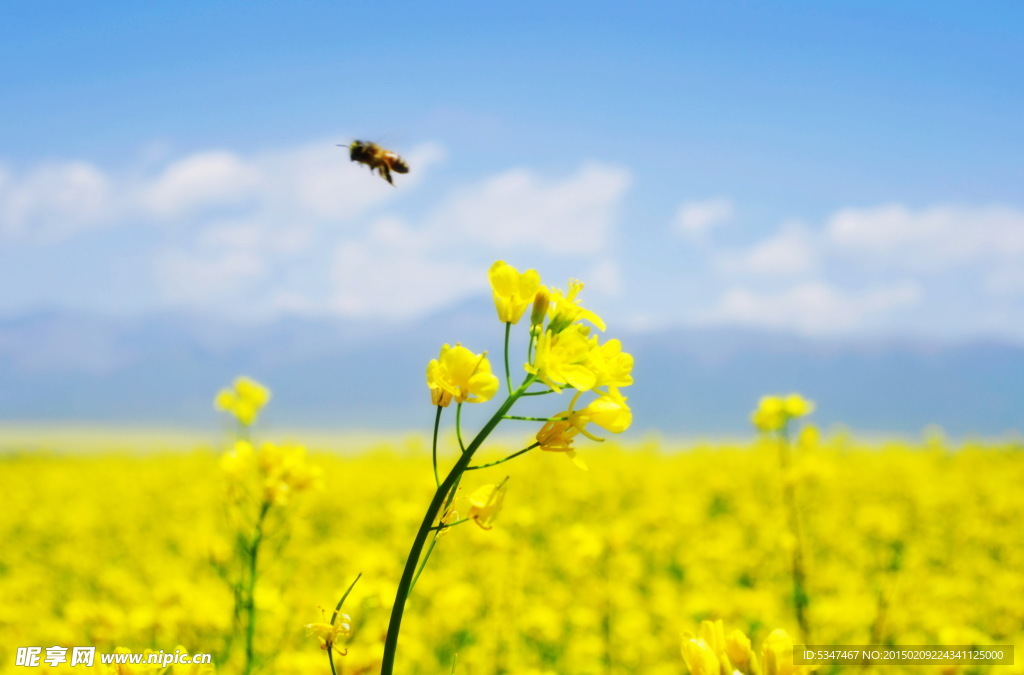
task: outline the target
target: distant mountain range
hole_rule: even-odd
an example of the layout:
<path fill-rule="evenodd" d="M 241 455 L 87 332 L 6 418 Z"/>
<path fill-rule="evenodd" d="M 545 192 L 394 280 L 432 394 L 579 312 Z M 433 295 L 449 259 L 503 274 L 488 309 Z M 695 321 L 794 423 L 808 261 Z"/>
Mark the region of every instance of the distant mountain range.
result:
<path fill-rule="evenodd" d="M 0 320 L 0 422 L 74 422 L 209 426 L 217 420 L 211 404 L 215 391 L 242 373 L 267 383 L 275 392 L 265 420 L 275 426 L 404 430 L 428 428 L 433 419 L 424 378 L 426 363 L 437 356 L 441 343 L 460 341 L 476 351 L 489 350 L 495 371 L 500 371 L 502 330 L 489 304 L 475 301 L 406 326 L 365 321 L 291 318 L 253 325 L 170 313 L 126 319 L 63 311 L 40 312 Z M 896 340 L 818 340 L 787 335 L 723 329 L 674 329 L 637 334 L 613 333 L 636 358 L 635 385 L 626 390 L 635 416 L 634 433 L 652 429 L 685 436 L 750 434 L 748 414 L 762 394 L 800 391 L 818 403 L 814 419 L 825 427 L 840 423 L 858 432 L 918 433 L 929 424 L 937 424 L 953 435 L 1002 435 L 1024 429 L 1024 347 L 994 342 L 946 344 Z M 537 411 L 557 412 L 546 399 Z M 562 410 L 569 400 L 565 394 L 556 406 Z M 522 331 L 513 353 L 522 352 Z"/>

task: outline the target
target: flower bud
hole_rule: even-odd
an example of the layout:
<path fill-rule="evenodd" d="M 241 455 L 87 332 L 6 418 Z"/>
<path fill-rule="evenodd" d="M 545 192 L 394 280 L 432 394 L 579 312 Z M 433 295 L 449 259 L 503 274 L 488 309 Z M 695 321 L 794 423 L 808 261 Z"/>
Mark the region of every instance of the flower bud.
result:
<path fill-rule="evenodd" d="M 543 323 L 550 303 L 550 296 L 546 287 L 542 286 L 537 292 L 534 299 L 531 315 L 531 328 L 536 330 L 538 334 Z"/>

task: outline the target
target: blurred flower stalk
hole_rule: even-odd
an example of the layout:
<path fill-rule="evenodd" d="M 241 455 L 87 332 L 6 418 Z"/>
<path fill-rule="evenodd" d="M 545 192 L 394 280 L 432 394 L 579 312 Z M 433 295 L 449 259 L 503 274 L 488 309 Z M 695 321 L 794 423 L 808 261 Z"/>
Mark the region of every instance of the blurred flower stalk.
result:
<path fill-rule="evenodd" d="M 231 586 L 234 597 L 234 617 L 237 630 L 244 637 L 244 664 L 242 672 L 247 675 L 261 665 L 266 656 L 257 654 L 255 647 L 257 616 L 256 588 L 260 573 L 260 552 L 271 536 L 283 543 L 289 510 L 293 508 L 294 497 L 320 485 L 321 470 L 307 461 L 305 448 L 300 445 L 281 445 L 265 442 L 257 446 L 252 442 L 251 428 L 270 399 L 270 390 L 248 377 L 238 377 L 231 388 L 220 390 L 214 401 L 215 407 L 229 414 L 237 423 L 235 437 L 230 450 L 221 457 L 220 465 L 227 480 L 226 492 L 229 521 L 234 532 L 235 558 L 228 564 L 214 561 L 221 575 Z"/>
<path fill-rule="evenodd" d="M 793 467 L 792 452 L 791 423 L 814 412 L 815 404 L 796 393 L 785 396 L 765 396 L 760 399 L 757 409 L 751 414 L 751 421 L 767 440 L 777 446 L 779 462 L 782 478 L 782 495 L 787 518 L 788 534 L 787 546 L 791 553 L 791 568 L 794 612 L 801 632 L 801 638 L 806 645 L 812 642 L 808 613 L 809 597 L 807 585 L 806 549 L 796 493 L 796 475 Z M 810 447 L 817 443 L 818 433 L 816 426 L 808 425 L 800 430 L 797 441 L 799 447 Z"/>

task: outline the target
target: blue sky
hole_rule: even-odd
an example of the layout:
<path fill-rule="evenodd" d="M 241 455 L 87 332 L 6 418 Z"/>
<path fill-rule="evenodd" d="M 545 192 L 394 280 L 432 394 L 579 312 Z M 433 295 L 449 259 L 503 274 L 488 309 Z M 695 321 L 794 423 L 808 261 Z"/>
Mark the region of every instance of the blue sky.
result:
<path fill-rule="evenodd" d="M 58 307 L 125 315 L 174 309 L 261 318 L 293 314 L 412 320 L 486 292 L 486 269 L 496 258 L 539 270 L 547 283 L 563 287 L 570 276 L 587 281 L 587 301 L 614 326 L 734 325 L 830 336 L 909 335 L 951 340 L 985 335 L 1024 343 L 1024 9 L 1019 3 L 513 3 L 11 3 L 4 4 L 0 35 L 0 316 Z M 406 156 L 413 170 L 392 188 L 348 160 L 337 144 L 358 138 L 378 141 Z"/>

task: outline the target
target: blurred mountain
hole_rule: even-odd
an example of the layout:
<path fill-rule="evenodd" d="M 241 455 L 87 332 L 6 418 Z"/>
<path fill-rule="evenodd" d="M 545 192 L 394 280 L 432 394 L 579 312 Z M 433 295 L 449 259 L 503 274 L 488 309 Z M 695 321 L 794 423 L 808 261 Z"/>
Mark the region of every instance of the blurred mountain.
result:
<path fill-rule="evenodd" d="M 316 318 L 291 318 L 262 323 L 240 323 L 214 318 L 172 313 L 125 318 L 52 310 L 0 319 L 0 421 L 43 422 L 47 421 L 209 426 L 217 423 L 211 403 L 215 391 L 242 373 L 269 384 L 275 394 L 265 421 L 279 427 L 347 427 L 399 430 L 428 428 L 432 421 L 424 378 L 426 363 L 436 357 L 441 344 L 459 341 L 475 351 L 488 350 L 496 373 L 501 371 L 502 326 L 495 321 L 490 301 L 477 300 L 410 324 Z M 819 404 L 813 419 L 826 427 L 839 422 L 857 431 L 915 433 L 933 423 L 953 434 L 999 435 L 1024 428 L 1024 347 L 996 342 L 946 344 L 909 340 L 828 340 L 732 329 L 674 329 L 636 334 L 614 333 L 636 358 L 635 385 L 627 390 L 635 417 L 634 429 L 693 435 L 749 434 L 748 414 L 762 394 L 800 391 Z M 514 330 L 513 354 L 522 354 L 524 326 Z M 552 412 L 546 399 L 539 410 Z"/>

